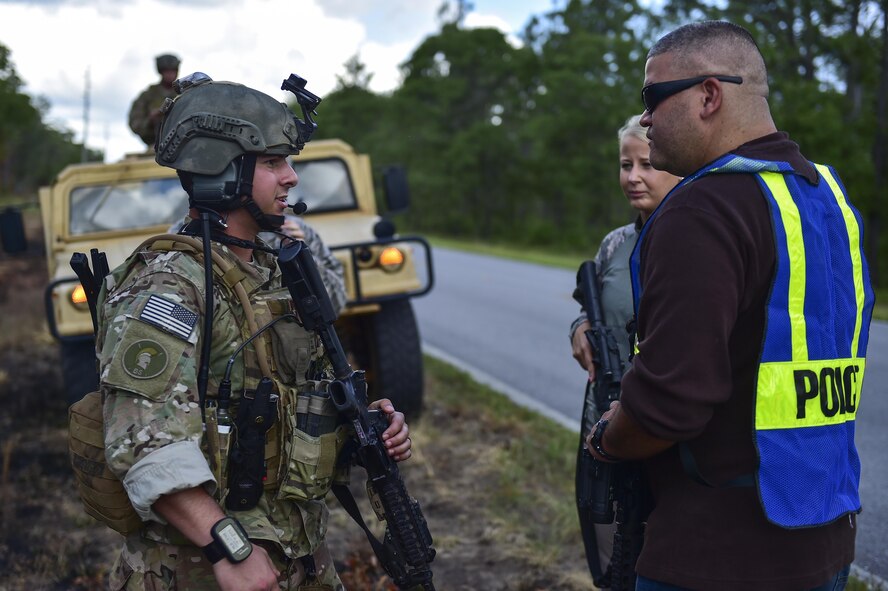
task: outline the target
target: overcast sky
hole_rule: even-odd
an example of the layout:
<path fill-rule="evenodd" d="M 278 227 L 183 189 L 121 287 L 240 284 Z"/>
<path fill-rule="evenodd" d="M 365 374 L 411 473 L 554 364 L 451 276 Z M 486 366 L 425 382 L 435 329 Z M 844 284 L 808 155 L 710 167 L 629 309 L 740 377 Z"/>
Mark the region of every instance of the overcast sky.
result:
<path fill-rule="evenodd" d="M 279 90 L 282 81 L 293 71 L 308 80 L 307 89 L 322 96 L 332 91 L 345 62 L 357 52 L 372 74 L 371 89 L 378 92 L 390 91 L 399 84 L 398 64 L 406 60 L 425 37 L 439 30 L 437 12 L 442 0 L 0 0 L 0 42 L 11 51 L 11 59 L 29 95 L 45 97 L 51 104 L 49 121 L 74 132 L 78 142 L 84 135 L 84 97 L 88 70 L 90 106 L 86 145 L 105 151 L 107 161 L 119 160 L 126 152 L 141 151 L 145 145 L 128 128 L 126 120 L 130 104 L 142 89 L 159 79 L 153 58 L 160 53 L 176 53 L 182 60 L 180 75 L 201 70 L 217 80 L 235 80 L 284 100 L 290 95 Z M 473 0 L 474 8 L 465 21 L 467 27 L 491 26 L 509 33 L 519 33 L 531 15 L 542 14 L 567 0 Z"/>

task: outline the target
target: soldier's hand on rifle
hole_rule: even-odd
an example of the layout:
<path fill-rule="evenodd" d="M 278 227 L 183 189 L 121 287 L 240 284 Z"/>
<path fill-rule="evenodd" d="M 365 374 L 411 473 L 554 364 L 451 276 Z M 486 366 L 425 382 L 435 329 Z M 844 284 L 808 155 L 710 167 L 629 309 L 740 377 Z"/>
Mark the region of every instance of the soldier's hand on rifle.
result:
<path fill-rule="evenodd" d="M 578 326 L 573 335 L 572 340 L 572 346 L 573 356 L 581 366 L 589 372 L 589 382 L 594 381 L 595 377 L 595 369 L 593 361 L 593 353 L 588 339 L 585 335 L 586 331 L 592 329 L 589 321 L 585 321 Z"/>
<path fill-rule="evenodd" d="M 608 410 L 603 414 L 599 420 L 590 431 L 585 440 L 585 447 L 596 460 L 603 462 L 611 463 L 616 460 L 612 457 L 605 457 L 600 454 L 593 444 L 593 437 L 602 424 L 607 425 L 613 418 L 619 409 L 620 401 L 612 401 Z"/>
<path fill-rule="evenodd" d="M 383 432 L 382 437 L 390 457 L 399 462 L 409 459 L 412 454 L 411 449 L 412 443 L 409 437 L 409 429 L 403 413 L 396 411 L 390 400 L 385 398 L 373 402 L 369 406 L 370 409 L 378 409 L 384 412 L 390 424 L 388 428 Z"/>

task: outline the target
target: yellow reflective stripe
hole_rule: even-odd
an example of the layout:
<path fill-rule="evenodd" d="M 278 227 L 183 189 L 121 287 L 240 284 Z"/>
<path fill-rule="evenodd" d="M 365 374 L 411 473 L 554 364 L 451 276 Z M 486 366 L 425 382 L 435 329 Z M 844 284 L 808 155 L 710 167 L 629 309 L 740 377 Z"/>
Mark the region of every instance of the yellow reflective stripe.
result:
<path fill-rule="evenodd" d="M 853 277 L 857 308 L 857 312 L 855 316 L 855 326 L 851 346 L 851 355 L 857 355 L 859 339 L 863 323 L 863 314 L 865 302 L 863 271 L 863 265 L 861 257 L 860 232 L 856 218 L 837 182 L 826 166 L 822 165 L 814 165 L 827 182 L 833 193 L 844 218 L 849 241 L 850 255 L 853 268 Z"/>
<path fill-rule="evenodd" d="M 865 358 L 851 358 L 820 361 L 777 362 L 760 364 L 758 375 L 755 426 L 757 430 L 770 429 L 785 429 L 839 424 L 854 420 L 858 406 L 865 367 Z"/>
<path fill-rule="evenodd" d="M 789 265 L 788 308 L 792 339 L 792 360 L 797 361 L 804 361 L 808 359 L 806 323 L 804 313 L 806 278 L 806 261 L 802 227 L 799 211 L 792 198 L 783 175 L 779 173 L 766 172 L 759 174 L 770 190 L 778 206 L 786 237 Z"/>

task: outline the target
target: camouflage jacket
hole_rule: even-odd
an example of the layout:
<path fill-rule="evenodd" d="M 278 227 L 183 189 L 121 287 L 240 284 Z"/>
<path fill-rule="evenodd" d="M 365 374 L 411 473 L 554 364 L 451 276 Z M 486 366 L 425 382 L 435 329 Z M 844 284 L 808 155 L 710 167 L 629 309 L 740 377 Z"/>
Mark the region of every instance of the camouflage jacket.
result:
<path fill-rule="evenodd" d="M 138 135 L 150 148 L 155 144 L 157 120 L 151 120 L 151 113 L 162 106 L 166 98 L 175 98 L 176 92 L 171 88 L 167 88 L 158 82 L 150 86 L 141 93 L 132 104 L 129 114 L 129 125 L 132 131 Z"/>
<path fill-rule="evenodd" d="M 211 468 L 197 390 L 197 380 L 204 307 L 204 272 L 202 262 L 192 254 L 162 250 L 143 250 L 135 252 L 107 278 L 99 298 L 99 327 L 97 343 L 104 408 L 106 458 L 110 469 L 121 479 L 138 514 L 147 523 L 137 537 L 145 543 L 188 543 L 184 538 L 151 509 L 154 502 L 164 494 L 200 486 L 220 500 L 222 492 Z M 214 281 L 214 314 L 208 392 L 214 396 L 227 367 L 231 366 L 232 412 L 236 416 L 240 392 L 258 381 L 245 359 L 263 349 L 273 357 L 274 377 L 280 388 L 294 392 L 305 384 L 308 367 L 321 354 L 317 339 L 292 322 L 276 322 L 266 347 L 260 338 L 247 346 L 233 364 L 228 363 L 244 338 L 245 312 L 239 302 Z M 322 498 L 285 499 L 277 490 L 267 491 L 256 508 L 236 514 L 252 539 L 265 539 L 278 544 L 287 556 L 296 557 L 313 552 L 321 543 L 326 527 L 327 511 Z M 245 275 L 244 284 L 251 304 L 288 300 L 289 296 L 281 286 L 275 258 L 258 250 L 252 263 L 244 263 L 223 245 L 214 244 L 213 249 Z M 293 439 L 297 436 L 286 425 L 296 422 L 284 414 L 279 421 L 281 438 Z M 281 441 L 280 449 L 288 449 L 289 441 Z M 255 318 L 263 326 L 269 318 Z"/>
<path fill-rule="evenodd" d="M 598 279 L 601 290 L 601 300 L 604 324 L 613 329 L 620 350 L 621 358 L 626 361 L 629 355 L 629 347 L 628 338 L 622 338 L 626 333 L 626 325 L 633 317 L 633 307 L 629 266 L 629 257 L 640 232 L 640 222 L 636 222 L 617 228 L 605 236 L 594 259 L 598 273 Z M 588 319 L 584 310 L 570 325 L 570 340 L 580 325 Z"/>

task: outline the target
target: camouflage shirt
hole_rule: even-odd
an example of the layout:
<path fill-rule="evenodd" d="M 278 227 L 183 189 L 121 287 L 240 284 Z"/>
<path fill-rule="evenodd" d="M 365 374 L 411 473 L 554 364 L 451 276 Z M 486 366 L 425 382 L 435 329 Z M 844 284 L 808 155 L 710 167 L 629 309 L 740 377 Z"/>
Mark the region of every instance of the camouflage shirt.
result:
<path fill-rule="evenodd" d="M 153 147 L 155 142 L 158 120 L 151 120 L 151 113 L 160 108 L 166 98 L 174 98 L 176 94 L 175 90 L 166 87 L 158 83 L 150 86 L 140 94 L 132 104 L 129 114 L 129 125 L 132 131 L 138 135 L 149 147 Z"/>
<path fill-rule="evenodd" d="M 128 544 L 188 543 L 151 508 L 161 495 L 200 486 L 219 500 L 221 493 L 209 463 L 197 388 L 197 379 L 205 298 L 203 263 L 189 253 L 162 250 L 139 250 L 111 273 L 100 292 L 99 327 L 96 344 L 100 363 L 100 385 L 104 402 L 105 444 L 109 467 L 122 481 L 136 511 L 146 523 L 142 530 L 130 537 Z M 327 510 L 323 500 L 283 500 L 273 491 L 266 493 L 254 509 L 236 512 L 251 539 L 266 539 L 278 545 L 287 556 L 296 557 L 316 551 L 326 531 Z M 214 282 L 213 296 L 214 316 L 210 355 L 208 395 L 215 394 L 227 368 L 231 367 L 232 411 L 235 415 L 240 392 L 249 378 L 243 357 L 261 347 L 259 338 L 229 363 L 244 337 L 245 313 L 238 300 Z M 286 325 L 288 348 L 274 347 L 275 380 L 296 390 L 305 380 L 305 372 L 320 350 L 315 339 L 294 323 L 280 321 L 270 333 Z M 274 257 L 256 250 L 253 263 L 244 263 L 224 245 L 214 244 L 213 249 L 245 275 L 244 285 L 251 303 L 279 295 L 286 299 Z"/>

